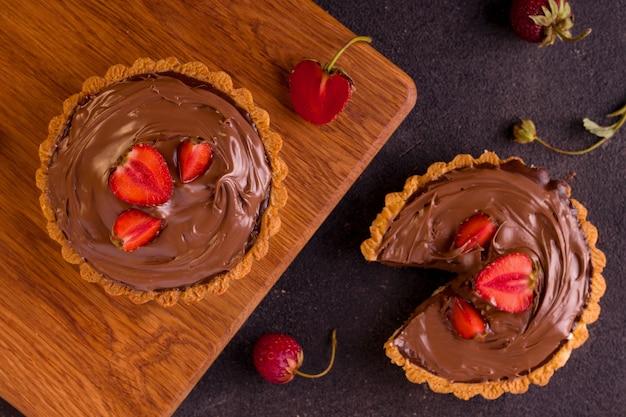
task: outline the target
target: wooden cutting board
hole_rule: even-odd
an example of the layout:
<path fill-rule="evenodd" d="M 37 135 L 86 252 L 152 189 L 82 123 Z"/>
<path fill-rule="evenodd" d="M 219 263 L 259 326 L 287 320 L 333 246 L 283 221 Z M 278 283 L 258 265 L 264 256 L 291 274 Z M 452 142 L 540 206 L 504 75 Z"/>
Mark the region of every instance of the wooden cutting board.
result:
<path fill-rule="evenodd" d="M 356 43 L 338 62 L 349 72 L 358 87 L 345 112 L 333 123 L 320 127 L 306 124 L 291 111 L 287 82 L 289 71 L 301 58 L 312 57 L 327 61 L 354 34 L 313 3 L 301 0 L 248 0 L 213 2 L 170 0 L 129 2 L 125 0 L 44 2 L 37 0 L 1 1 L 0 129 L 0 395 L 27 416 L 170 416 L 412 108 L 417 94 L 413 80 L 375 50 L 375 44 Z M 102 75 L 111 64 L 131 64 L 137 57 L 158 58 L 174 56 L 183 61 L 200 61 L 231 73 L 236 87 L 248 87 L 258 105 L 269 111 L 274 129 L 284 138 L 283 157 L 289 167 L 289 201 L 282 213 L 283 227 L 271 243 L 269 254 L 244 280 L 237 282 L 222 296 L 208 296 L 203 302 L 166 309 L 153 304 L 137 306 L 124 299 L 106 296 L 98 286 L 82 281 L 76 269 L 62 260 L 59 246 L 47 237 L 34 180 L 40 142 L 46 137 L 48 120 L 60 113 L 62 100 L 79 90 L 83 80 L 92 75 Z"/>

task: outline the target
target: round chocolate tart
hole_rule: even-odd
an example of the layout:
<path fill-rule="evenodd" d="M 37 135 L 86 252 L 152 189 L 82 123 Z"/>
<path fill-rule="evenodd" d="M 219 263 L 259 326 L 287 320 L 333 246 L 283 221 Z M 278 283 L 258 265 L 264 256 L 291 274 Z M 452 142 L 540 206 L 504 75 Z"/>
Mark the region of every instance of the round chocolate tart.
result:
<path fill-rule="evenodd" d="M 452 393 L 459 398 L 468 399 L 478 394 L 490 400 L 506 393 L 525 393 L 531 384 L 546 385 L 556 370 L 566 363 L 572 350 L 583 344 L 588 336 L 587 325 L 597 320 L 600 310 L 599 301 L 605 290 L 605 282 L 601 274 L 606 262 L 604 254 L 596 248 L 597 230 L 586 218 L 587 211 L 580 203 L 570 197 L 571 189 L 565 181 L 551 179 L 547 169 L 528 166 L 516 156 L 502 161 L 495 153 L 487 152 L 477 159 L 467 155 L 459 155 L 451 163 L 433 163 L 424 175 L 409 177 L 402 192 L 387 194 L 384 208 L 370 227 L 371 237 L 362 243 L 361 249 L 365 259 L 389 265 L 439 269 L 453 274 L 451 281 L 418 306 L 411 316 L 385 343 L 385 352 L 392 362 L 404 369 L 407 379 L 415 383 L 426 383 L 437 393 Z"/>
<path fill-rule="evenodd" d="M 64 101 L 63 114 L 50 121 L 48 138 L 40 145 L 41 166 L 36 173 L 37 186 L 42 191 L 40 201 L 50 236 L 61 244 L 64 260 L 79 266 L 81 276 L 87 281 L 99 283 L 110 295 L 127 295 L 135 304 L 154 300 L 164 306 L 200 300 L 208 293 L 221 294 L 227 289 L 231 280 L 242 278 L 267 253 L 269 240 L 280 228 L 279 209 L 285 205 L 287 194 L 283 182 L 288 169 L 279 155 L 282 138 L 269 128 L 269 114 L 256 106 L 248 89 L 234 89 L 230 76 L 220 71 L 213 72 L 199 62 L 181 63 L 173 57 L 162 60 L 139 59 L 130 66 L 114 65 L 102 77 L 92 76 L 83 83 L 82 91 Z"/>

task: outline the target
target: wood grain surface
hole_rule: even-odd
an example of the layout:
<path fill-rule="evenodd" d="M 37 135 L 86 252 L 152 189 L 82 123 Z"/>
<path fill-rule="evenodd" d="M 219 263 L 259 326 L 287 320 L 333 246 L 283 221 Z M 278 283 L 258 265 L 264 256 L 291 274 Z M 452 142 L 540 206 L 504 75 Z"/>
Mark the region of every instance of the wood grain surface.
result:
<path fill-rule="evenodd" d="M 196 383 L 415 104 L 417 92 L 412 80 L 372 46 L 362 43 L 354 45 L 338 62 L 353 78 L 358 87 L 347 109 L 334 123 L 320 127 L 306 124 L 291 111 L 287 82 L 289 71 L 301 58 L 312 57 L 327 61 L 354 34 L 310 1 L 295 0 L 193 1 L 2 1 L 0 83 L 0 172 L 0 395 L 27 416 L 170 416 Z M 282 213 L 283 227 L 271 242 L 268 257 L 256 264 L 250 276 L 233 284 L 223 296 L 209 296 L 200 303 L 163 308 L 153 303 L 138 306 L 125 299 L 107 296 L 98 286 L 83 282 L 75 268 L 62 260 L 59 246 L 46 235 L 33 175 L 39 165 L 38 146 L 46 136 L 48 120 L 61 112 L 61 102 L 80 89 L 83 80 L 92 75 L 102 75 L 114 63 L 130 64 L 138 57 L 162 58 L 170 56 L 186 61 L 202 61 L 211 68 L 228 71 L 236 86 L 250 89 L 257 104 L 270 112 L 273 129 L 284 137 L 283 157 L 289 168 L 289 201 Z"/>

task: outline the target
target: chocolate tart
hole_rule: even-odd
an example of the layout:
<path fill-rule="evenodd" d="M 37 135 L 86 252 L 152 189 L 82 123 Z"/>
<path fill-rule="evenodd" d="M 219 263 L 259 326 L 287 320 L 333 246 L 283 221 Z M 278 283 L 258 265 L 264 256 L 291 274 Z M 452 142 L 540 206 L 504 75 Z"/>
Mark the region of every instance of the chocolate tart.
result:
<path fill-rule="evenodd" d="M 101 285 L 109 295 L 125 295 L 138 304 L 153 300 L 164 306 L 172 306 L 180 300 L 190 302 L 201 300 L 207 293 L 222 294 L 231 282 L 248 274 L 254 263 L 266 255 L 271 236 L 278 232 L 281 222 L 279 211 L 286 204 L 287 192 L 283 182 L 288 169 L 279 155 L 283 139 L 270 129 L 268 112 L 256 106 L 249 90 L 233 87 L 231 76 L 221 71 L 212 71 L 200 62 L 181 63 L 175 57 L 156 61 L 142 57 L 129 66 L 119 65 L 111 66 L 103 77 L 92 76 L 83 83 L 82 91 L 69 97 L 63 104 L 63 113 L 50 121 L 48 136 L 39 149 L 41 165 L 36 174 L 36 184 L 41 191 L 40 202 L 50 236 L 61 244 L 63 257 L 69 263 L 78 265 L 82 278 Z M 112 227 L 118 215 L 133 206 L 116 198 L 108 187 L 109 174 L 122 155 L 135 145 L 146 143 L 159 150 L 167 162 L 173 181 L 171 198 L 167 203 L 139 209 L 164 220 L 165 226 L 153 241 L 131 252 L 120 250 L 111 240 Z M 213 150 L 213 160 L 204 174 L 192 182 L 184 184 L 179 178 L 176 160 L 177 145 L 187 138 L 201 138 L 209 142 Z"/>
<path fill-rule="evenodd" d="M 393 266 L 408 266 L 446 271 L 454 277 L 420 305 L 384 345 L 386 354 L 393 363 L 403 368 L 407 379 L 415 383 L 427 383 L 435 393 L 451 393 L 464 400 L 479 395 L 493 400 L 504 393 L 525 393 L 531 384 L 546 385 L 556 370 L 565 364 L 573 350 L 583 344 L 588 336 L 587 325 L 597 320 L 600 310 L 599 301 L 605 290 L 605 281 L 601 274 L 606 262 L 604 254 L 596 248 L 597 230 L 588 220 L 586 207 L 570 197 L 571 189 L 565 181 L 551 179 L 547 169 L 528 166 L 517 156 L 502 160 L 494 153 L 486 152 L 476 159 L 469 155 L 459 155 L 449 163 L 435 163 L 422 175 L 408 178 L 402 191 L 388 194 L 385 199 L 385 206 L 372 223 L 371 237 L 362 243 L 361 250 L 367 260 Z M 525 311 L 513 313 L 502 311 L 477 295 L 474 287 L 477 274 L 496 258 L 512 252 L 526 253 L 539 267 L 532 306 Z M 462 221 L 480 211 L 494 219 L 497 229 L 489 242 L 468 252 L 455 249 L 454 240 Z M 450 300 L 460 298 L 473 304 L 487 323 L 485 333 L 469 338 L 461 337 L 450 322 Z"/>

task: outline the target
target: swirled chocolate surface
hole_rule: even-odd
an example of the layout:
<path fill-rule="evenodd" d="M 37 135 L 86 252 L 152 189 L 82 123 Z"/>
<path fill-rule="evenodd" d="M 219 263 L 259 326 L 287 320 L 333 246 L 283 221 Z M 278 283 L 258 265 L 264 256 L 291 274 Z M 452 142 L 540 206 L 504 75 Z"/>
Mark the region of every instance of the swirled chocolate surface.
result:
<path fill-rule="evenodd" d="M 83 259 L 105 276 L 140 291 L 180 288 L 207 281 L 235 266 L 253 244 L 258 233 L 259 219 L 267 204 L 271 175 L 263 144 L 247 114 L 234 105 L 228 98 L 202 83 L 175 74 L 145 75 L 118 82 L 80 103 L 59 140 L 48 169 L 48 196 L 55 212 L 57 223 L 72 247 Z M 110 240 L 111 229 L 118 215 L 131 206 L 117 199 L 108 188 L 109 171 L 129 148 L 137 143 L 149 143 L 161 152 L 167 161 L 174 183 L 172 198 L 163 205 L 140 209 L 165 221 L 165 228 L 153 242 L 132 252 L 125 252 L 115 247 Z M 213 149 L 213 160 L 208 170 L 198 179 L 186 184 L 180 182 L 176 160 L 176 150 L 180 142 L 188 137 L 199 137 L 207 141 Z"/>
<path fill-rule="evenodd" d="M 516 160 L 497 167 L 485 165 L 453 170 L 426 185 L 407 200 L 407 204 L 390 224 L 378 253 L 378 261 L 393 265 L 408 265 L 452 271 L 458 274 L 446 287 L 421 304 L 396 335 L 393 342 L 408 360 L 434 374 L 454 382 L 479 382 L 509 379 L 526 374 L 547 362 L 567 339 L 587 302 L 592 271 L 590 250 L 568 197 L 566 183 L 550 179 L 547 170 L 527 167 Z M 484 266 L 498 257 L 511 252 L 524 252 L 541 266 L 533 304 L 526 312 L 516 314 L 499 311 L 476 295 L 472 289 L 474 277 Z M 485 250 L 478 249 L 466 254 L 452 248 L 459 224 L 478 210 L 491 216 L 499 228 Z M 461 297 L 473 303 L 489 324 L 486 334 L 475 339 L 463 339 L 456 334 L 447 317 L 452 297 Z"/>

